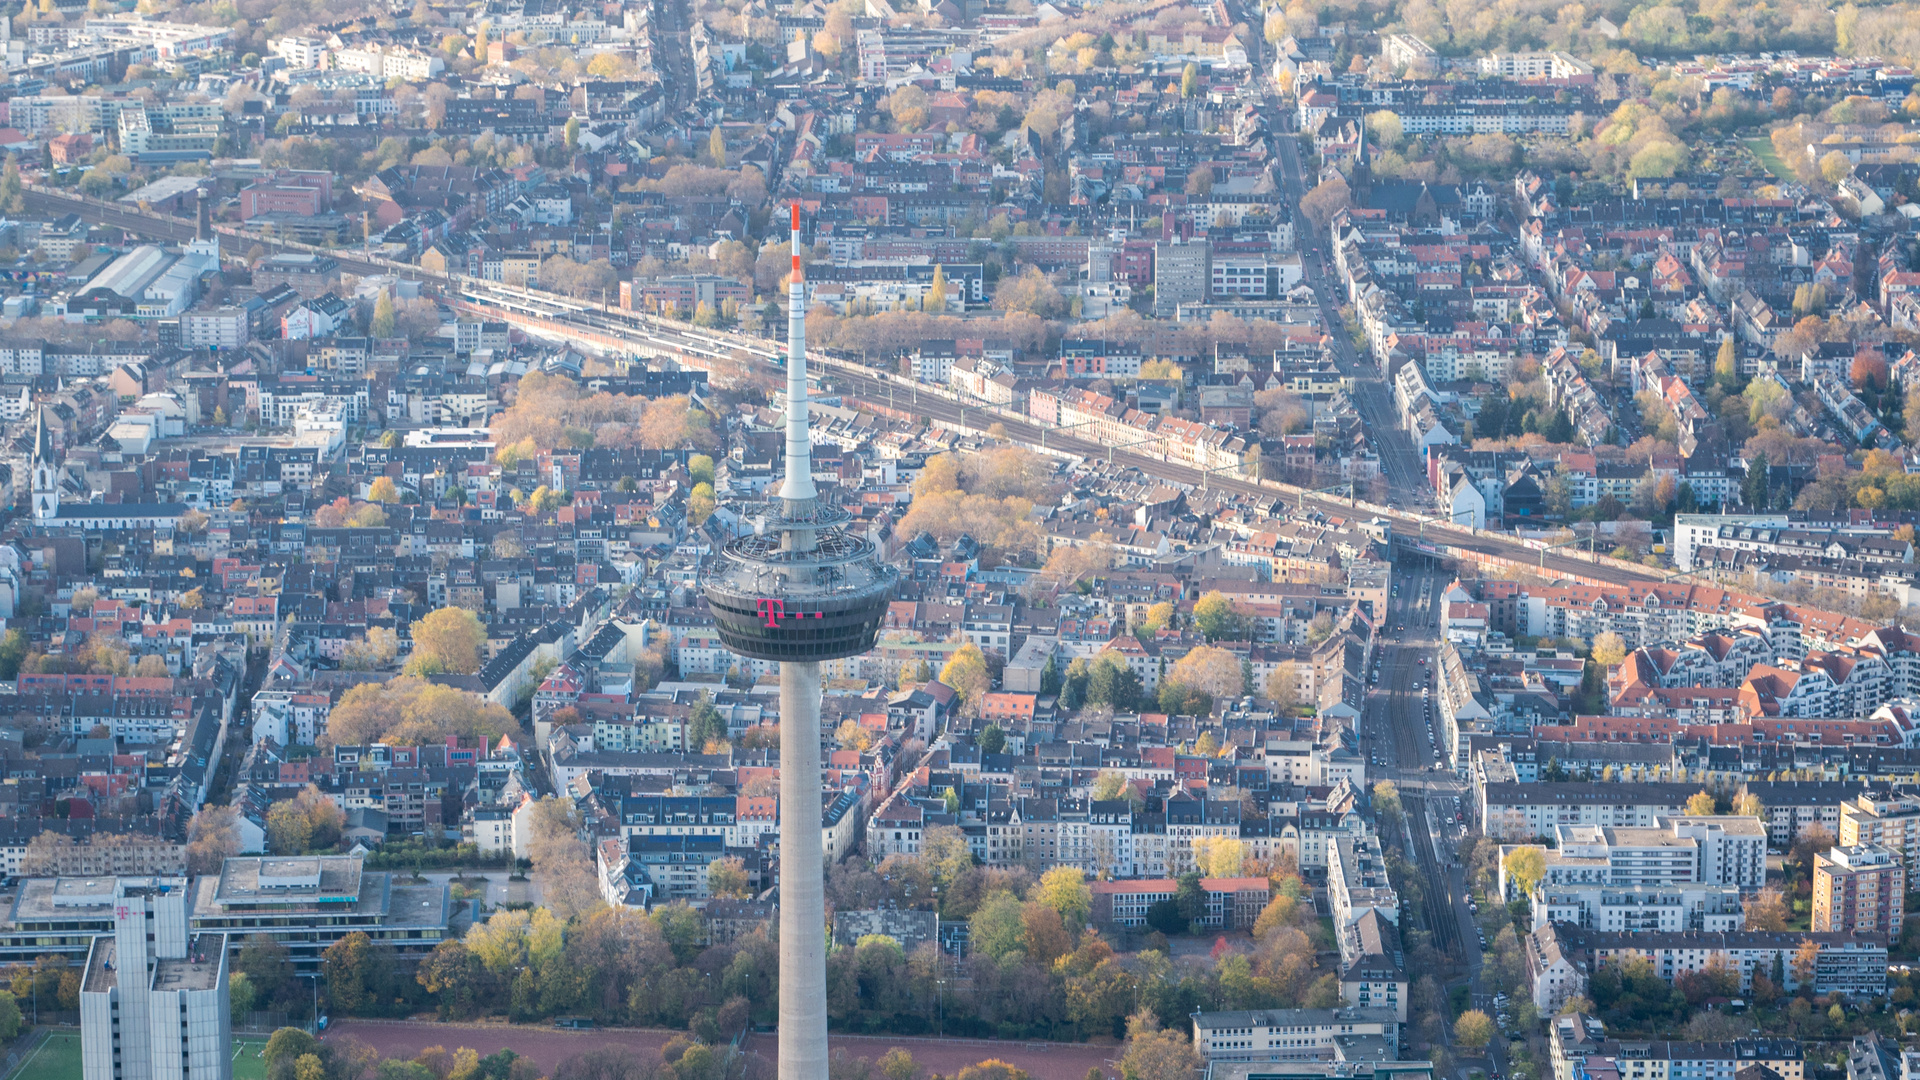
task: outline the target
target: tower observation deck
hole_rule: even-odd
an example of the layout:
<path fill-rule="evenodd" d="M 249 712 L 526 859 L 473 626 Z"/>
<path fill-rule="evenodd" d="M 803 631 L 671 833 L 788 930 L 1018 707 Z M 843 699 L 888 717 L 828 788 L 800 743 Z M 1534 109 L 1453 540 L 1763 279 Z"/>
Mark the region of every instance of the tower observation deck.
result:
<path fill-rule="evenodd" d="M 775 500 L 736 505 L 740 519 L 752 523 L 753 531 L 729 541 L 723 548 L 721 563 L 704 587 L 723 644 L 740 655 L 768 661 L 819 661 L 857 655 L 872 648 L 899 575 L 896 569 L 878 561 L 873 543 L 842 531 L 851 516 L 843 508 L 821 504 L 812 480 L 805 353 L 805 304 L 801 260 L 798 205 L 792 211 L 793 270 L 789 293 L 789 358 L 787 367 L 786 466 L 784 481 Z"/>

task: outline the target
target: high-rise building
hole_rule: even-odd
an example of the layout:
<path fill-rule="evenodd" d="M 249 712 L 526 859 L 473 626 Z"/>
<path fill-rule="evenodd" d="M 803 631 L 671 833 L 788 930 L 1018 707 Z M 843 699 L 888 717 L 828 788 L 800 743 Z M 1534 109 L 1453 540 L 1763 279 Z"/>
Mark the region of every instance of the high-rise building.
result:
<path fill-rule="evenodd" d="M 1884 935 L 1897 934 L 1903 925 L 1906 873 L 1898 854 L 1876 843 L 1848 847 L 1836 847 L 1816 857 L 1813 874 L 1811 931 Z"/>
<path fill-rule="evenodd" d="M 1842 846 L 1878 844 L 1898 854 L 1908 866 L 1920 868 L 1920 798 L 1888 791 L 1869 791 L 1840 804 L 1838 843 Z"/>
<path fill-rule="evenodd" d="M 1155 244 L 1153 270 L 1154 298 L 1154 315 L 1159 318 L 1174 318 L 1180 304 L 1203 303 L 1209 299 L 1210 279 L 1209 244 L 1203 239 L 1188 241 L 1159 242 Z"/>
<path fill-rule="evenodd" d="M 778 1071 L 780 1080 L 826 1080 L 827 1040 L 821 745 L 821 661 L 858 655 L 872 649 L 898 577 L 898 570 L 879 561 L 873 541 L 842 530 L 852 515 L 840 505 L 820 502 L 812 479 L 805 341 L 805 303 L 798 205 L 792 209 L 784 482 L 772 501 L 737 506 L 738 519 L 752 528 L 723 545 L 722 564 L 708 580 L 706 594 L 722 641 L 732 652 L 755 659 L 780 662 L 780 918 Z"/>
<path fill-rule="evenodd" d="M 98 880 L 60 879 L 58 887 L 75 906 L 95 906 L 102 900 L 94 891 L 110 892 L 113 906 L 113 934 L 98 936 L 89 952 L 81 986 L 80 1003 L 84 1080 L 232 1080 L 231 1047 L 226 934 L 188 934 L 188 893 L 186 878 L 106 878 Z"/>

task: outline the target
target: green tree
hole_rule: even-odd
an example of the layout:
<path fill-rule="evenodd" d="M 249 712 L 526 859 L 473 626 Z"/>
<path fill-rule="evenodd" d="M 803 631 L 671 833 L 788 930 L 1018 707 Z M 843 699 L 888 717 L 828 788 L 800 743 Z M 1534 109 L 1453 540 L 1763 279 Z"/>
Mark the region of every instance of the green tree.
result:
<path fill-rule="evenodd" d="M 1194 609 L 1194 625 L 1210 641 L 1239 638 L 1244 632 L 1244 616 L 1232 601 L 1218 591 L 1211 591 L 1202 596 L 1196 603 Z"/>
<path fill-rule="evenodd" d="M 230 1021 L 232 1029 L 238 1030 L 243 1027 L 256 1006 L 257 994 L 249 977 L 243 972 L 234 972 L 229 975 Z"/>
<path fill-rule="evenodd" d="M 993 754 L 1001 753 L 1004 749 L 1007 741 L 1005 732 L 996 724 L 989 724 L 982 732 L 978 741 L 979 747 L 982 753 Z"/>
<path fill-rule="evenodd" d="M 1193 97 L 1197 87 L 1198 77 L 1198 70 L 1196 64 L 1188 63 L 1183 70 L 1181 80 L 1181 95 L 1184 99 Z"/>
<path fill-rule="evenodd" d="M 10 215 L 20 213 L 24 207 L 24 188 L 16 156 L 8 155 L 3 171 L 0 171 L 0 210 Z"/>
<path fill-rule="evenodd" d="M 14 993 L 0 989 L 0 1041 L 10 1041 L 18 1036 L 23 1024 L 23 1018 Z"/>
<path fill-rule="evenodd" d="M 1713 796 L 1705 790 L 1701 790 L 1688 799 L 1685 808 L 1687 814 L 1693 816 L 1706 816 L 1713 815 L 1716 811 L 1716 802 Z"/>
<path fill-rule="evenodd" d="M 569 151 L 576 151 L 579 146 L 580 123 L 578 117 L 570 117 L 565 125 L 564 130 L 565 145 Z"/>
<path fill-rule="evenodd" d="M 996 890 L 985 898 L 969 919 L 969 948 L 979 954 L 990 957 L 997 961 L 1011 953 L 1025 949 L 1026 933 L 1021 902 L 1011 893 L 1005 890 Z"/>
<path fill-rule="evenodd" d="M 715 463 L 713 458 L 706 454 L 692 454 L 688 460 L 688 468 L 692 481 L 696 484 L 706 484 L 711 487 L 715 481 Z"/>
<path fill-rule="evenodd" d="M 696 752 L 713 742 L 724 741 L 727 735 L 727 728 L 724 720 L 707 692 L 702 691 L 699 699 L 691 708 L 686 725 L 686 746 Z"/>
<path fill-rule="evenodd" d="M 270 1073 L 280 1059 L 295 1060 L 302 1055 L 316 1052 L 319 1044 L 311 1034 L 299 1028 L 283 1027 L 275 1032 L 269 1039 L 262 1053 Z"/>
<path fill-rule="evenodd" d="M 1758 452 L 1750 459 L 1748 472 L 1742 486 L 1742 496 L 1749 509 L 1757 511 L 1765 509 L 1769 502 L 1768 463 L 1767 455 L 1763 452 Z"/>
<path fill-rule="evenodd" d="M 342 938 L 327 949 L 323 955 L 323 971 L 328 1000 L 334 1011 L 349 1015 L 377 1015 L 385 1011 L 389 996 L 386 992 L 390 974 L 395 966 L 391 948 L 378 945 L 363 931 L 355 931 Z"/>
<path fill-rule="evenodd" d="M 13 681 L 19 673 L 21 665 L 30 650 L 26 634 L 21 629 L 9 629 L 0 640 L 0 680 Z"/>

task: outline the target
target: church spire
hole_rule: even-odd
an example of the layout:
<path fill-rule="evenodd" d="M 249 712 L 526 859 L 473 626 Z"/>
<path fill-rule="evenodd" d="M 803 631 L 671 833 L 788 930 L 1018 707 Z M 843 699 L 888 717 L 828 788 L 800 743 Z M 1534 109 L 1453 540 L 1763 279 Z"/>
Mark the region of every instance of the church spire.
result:
<path fill-rule="evenodd" d="M 55 454 L 51 439 L 45 424 L 44 407 L 36 407 L 35 442 L 32 457 L 33 464 L 45 463 L 51 467 Z"/>

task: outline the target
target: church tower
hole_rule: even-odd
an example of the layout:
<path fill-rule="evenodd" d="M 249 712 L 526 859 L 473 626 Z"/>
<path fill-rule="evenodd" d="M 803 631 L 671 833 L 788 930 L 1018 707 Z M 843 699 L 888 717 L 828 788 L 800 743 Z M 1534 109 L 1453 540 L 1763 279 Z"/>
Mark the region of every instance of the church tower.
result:
<path fill-rule="evenodd" d="M 36 408 L 35 441 L 31 465 L 32 472 L 31 491 L 34 521 L 39 525 L 49 525 L 58 515 L 60 500 L 58 485 L 58 470 L 53 445 L 45 425 L 43 412 Z"/>

